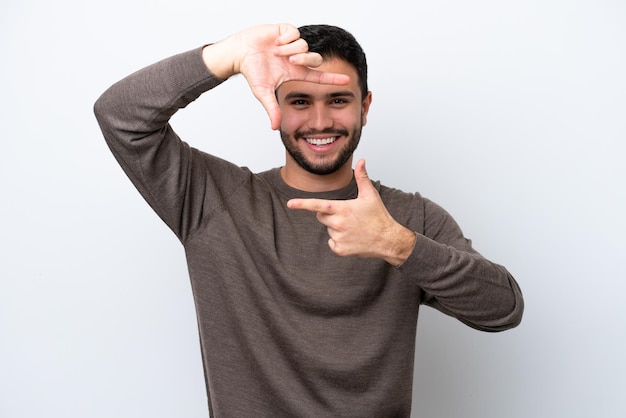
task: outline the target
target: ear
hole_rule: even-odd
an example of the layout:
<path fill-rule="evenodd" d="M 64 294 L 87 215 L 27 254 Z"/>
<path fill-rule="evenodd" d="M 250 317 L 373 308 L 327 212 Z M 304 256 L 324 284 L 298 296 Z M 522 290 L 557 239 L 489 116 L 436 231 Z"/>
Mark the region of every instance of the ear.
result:
<path fill-rule="evenodd" d="M 370 91 L 369 90 L 366 96 L 362 102 L 361 116 L 362 120 L 362 126 L 365 126 L 367 122 L 367 117 L 372 100 L 372 92 Z"/>

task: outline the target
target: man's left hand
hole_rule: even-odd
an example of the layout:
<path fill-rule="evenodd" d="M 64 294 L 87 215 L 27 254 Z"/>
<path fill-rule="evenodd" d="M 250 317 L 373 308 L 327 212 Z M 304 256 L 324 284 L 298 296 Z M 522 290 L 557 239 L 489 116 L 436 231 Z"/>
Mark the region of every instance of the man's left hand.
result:
<path fill-rule="evenodd" d="M 288 202 L 288 208 L 306 210 L 316 213 L 318 221 L 327 227 L 329 238 L 328 244 L 332 251 L 340 256 L 354 256 L 372 258 L 380 258 L 395 266 L 401 265 L 412 252 L 416 238 L 415 233 L 401 225 L 389 214 L 378 192 L 374 187 L 366 172 L 364 160 L 359 160 L 355 167 L 354 174 L 358 189 L 357 199 L 347 200 L 293 199 Z"/>

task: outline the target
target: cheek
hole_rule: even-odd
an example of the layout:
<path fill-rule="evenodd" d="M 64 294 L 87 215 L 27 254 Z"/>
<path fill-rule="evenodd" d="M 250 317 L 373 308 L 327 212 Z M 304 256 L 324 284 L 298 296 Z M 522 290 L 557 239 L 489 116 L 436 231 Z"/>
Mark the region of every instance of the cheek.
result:
<path fill-rule="evenodd" d="M 359 110 L 352 111 L 348 114 L 344 114 L 341 119 L 341 123 L 345 126 L 362 126 L 365 124 L 366 118 L 364 114 Z"/>
<path fill-rule="evenodd" d="M 286 132 L 293 132 L 301 128 L 306 119 L 303 116 L 303 112 L 297 113 L 283 110 L 281 113 L 281 129 Z"/>

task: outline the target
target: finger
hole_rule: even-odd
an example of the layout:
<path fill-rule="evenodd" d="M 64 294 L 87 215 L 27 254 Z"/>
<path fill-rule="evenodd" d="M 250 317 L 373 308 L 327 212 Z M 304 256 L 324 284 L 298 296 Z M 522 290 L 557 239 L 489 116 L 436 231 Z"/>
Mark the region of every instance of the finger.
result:
<path fill-rule="evenodd" d="M 344 74 L 325 72 L 321 72 L 316 70 L 310 69 L 303 78 L 304 81 L 312 82 L 321 84 L 336 85 L 345 85 L 349 83 L 350 79 L 348 75 Z"/>
<path fill-rule="evenodd" d="M 289 56 L 289 62 L 294 65 L 298 65 L 313 68 L 320 66 L 323 62 L 323 57 L 318 53 L 304 51 L 302 52 L 294 52 L 290 54 L 285 54 Z"/>
<path fill-rule="evenodd" d="M 271 129 L 273 130 L 277 130 L 280 128 L 281 120 L 281 114 L 280 110 L 278 106 L 266 110 L 270 119 Z"/>
<path fill-rule="evenodd" d="M 313 69 L 319 67 L 323 62 L 322 56 L 317 53 L 308 52 L 304 53 L 298 53 L 289 55 L 289 61 L 291 64 L 309 68 L 307 70 L 301 80 L 311 82 L 322 84 L 341 85 L 349 84 L 350 78 L 347 74 L 324 72 Z"/>
<path fill-rule="evenodd" d="M 308 45 L 304 39 L 299 39 L 284 45 L 280 45 L 275 48 L 274 53 L 276 56 L 288 57 L 290 63 L 297 66 L 308 67 L 308 71 L 305 72 L 303 77 L 299 78 L 305 81 L 313 82 L 322 84 L 341 85 L 345 85 L 349 83 L 350 79 L 349 75 L 335 73 L 321 72 L 313 69 L 323 64 L 323 57 L 318 53 L 308 52 Z"/>
<path fill-rule="evenodd" d="M 320 199 L 292 199 L 287 202 L 287 206 L 291 209 L 306 210 L 313 212 L 321 213 L 326 214 L 334 214 L 335 212 L 334 205 L 333 201 L 326 200 Z"/>
<path fill-rule="evenodd" d="M 277 37 L 275 42 L 277 46 L 284 45 L 288 44 L 297 40 L 300 38 L 300 34 L 298 28 L 290 24 L 282 23 L 284 24 L 279 24 L 279 36 Z"/>
<path fill-rule="evenodd" d="M 373 188 L 373 186 L 367 173 L 364 159 L 360 159 L 355 166 L 354 174 L 357 185 L 359 198 L 365 195 Z"/>
<path fill-rule="evenodd" d="M 301 54 L 305 56 L 306 59 L 306 55 L 317 56 L 318 61 L 317 65 L 321 64 L 321 55 L 309 51 L 307 42 L 303 39 L 298 39 L 287 44 L 281 45 L 276 46 L 273 51 L 276 56 L 280 56 L 284 57 Z"/>

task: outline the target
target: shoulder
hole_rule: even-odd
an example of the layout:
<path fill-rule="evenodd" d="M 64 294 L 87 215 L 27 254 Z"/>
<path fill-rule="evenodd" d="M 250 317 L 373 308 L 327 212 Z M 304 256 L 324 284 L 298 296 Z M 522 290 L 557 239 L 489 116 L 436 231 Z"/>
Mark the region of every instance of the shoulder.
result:
<path fill-rule="evenodd" d="M 385 206 L 393 218 L 404 225 L 419 233 L 423 233 L 425 214 L 425 206 L 428 201 L 418 192 L 408 192 L 392 187 L 384 185 L 377 181 L 374 181 L 373 184 L 378 191 Z"/>
<path fill-rule="evenodd" d="M 191 147 L 191 152 L 196 164 L 206 171 L 209 177 L 214 179 L 216 181 L 232 183 L 238 183 L 253 176 L 250 170 L 246 167 L 240 166 L 232 162 L 208 153 Z"/>
<path fill-rule="evenodd" d="M 378 182 L 373 182 L 377 189 L 388 211 L 397 221 L 419 233 L 437 240 L 448 239 L 448 235 L 458 236 L 460 232 L 460 228 L 452 216 L 441 206 L 435 202 L 423 196 L 418 192 L 408 192 L 395 188 L 383 185 Z"/>
<path fill-rule="evenodd" d="M 403 207 L 422 211 L 425 215 L 430 217 L 445 218 L 450 216 L 446 210 L 438 204 L 418 192 L 408 192 L 381 184 L 379 181 L 372 181 L 378 191 L 384 203 L 390 207 Z"/>

